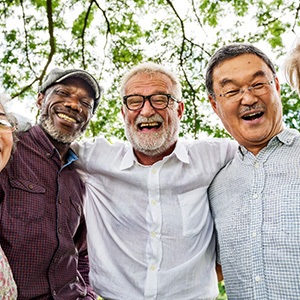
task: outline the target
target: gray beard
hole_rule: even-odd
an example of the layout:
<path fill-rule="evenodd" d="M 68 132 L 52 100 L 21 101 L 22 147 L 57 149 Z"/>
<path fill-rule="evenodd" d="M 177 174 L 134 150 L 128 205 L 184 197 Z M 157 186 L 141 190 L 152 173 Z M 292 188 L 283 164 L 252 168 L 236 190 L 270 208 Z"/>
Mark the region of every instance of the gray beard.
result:
<path fill-rule="evenodd" d="M 75 140 L 82 135 L 82 131 L 78 131 L 73 134 L 67 134 L 63 133 L 56 128 L 53 123 L 52 119 L 46 116 L 40 116 L 39 121 L 39 123 L 46 132 L 55 140 L 61 143 L 68 144 L 72 143 Z"/>
<path fill-rule="evenodd" d="M 179 118 L 177 116 L 175 110 L 172 116 L 172 124 L 167 128 L 165 128 L 161 131 L 148 134 L 144 134 L 136 130 L 136 126 L 133 128 L 125 118 L 125 134 L 128 140 L 132 145 L 134 149 L 151 157 L 155 157 L 162 154 L 167 151 L 170 147 L 174 145 L 178 138 L 178 134 L 179 130 L 180 122 Z M 148 118 L 138 117 L 135 122 L 136 124 L 142 121 L 150 122 L 154 121 L 158 121 L 162 122 L 162 127 L 164 124 L 162 118 L 157 114 L 152 117 Z"/>

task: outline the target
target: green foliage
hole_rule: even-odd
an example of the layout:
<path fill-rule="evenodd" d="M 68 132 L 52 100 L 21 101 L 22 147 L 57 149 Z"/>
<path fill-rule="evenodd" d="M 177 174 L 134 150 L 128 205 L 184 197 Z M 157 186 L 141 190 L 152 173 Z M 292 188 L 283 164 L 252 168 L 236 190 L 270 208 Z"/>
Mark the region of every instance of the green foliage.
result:
<path fill-rule="evenodd" d="M 72 0 L 28 0 L 18 1 L 0 1 L 0 17 L 1 37 L 0 41 L 1 83 L 2 90 L 22 101 L 31 102 L 36 96 L 37 87 L 43 80 L 46 73 L 55 66 L 86 69 L 96 77 L 105 88 L 104 96 L 86 134 L 90 136 L 103 135 L 110 139 L 116 138 L 125 138 L 120 111 L 121 100 L 119 96 L 120 78 L 128 69 L 142 61 L 154 61 L 172 68 L 177 72 L 182 82 L 185 105 L 185 112 L 182 122 L 181 135 L 199 139 L 204 134 L 219 137 L 228 136 L 210 107 L 204 87 L 204 73 L 207 62 L 214 51 L 225 44 L 235 42 L 247 42 L 252 43 L 263 49 L 274 61 L 278 69 L 291 44 L 287 45 L 286 41 L 292 42 L 296 37 L 299 26 L 298 3 L 291 0 L 219 0 L 148 0 L 112 0 L 108 1 Z M 299 129 L 299 100 L 297 95 L 290 90 L 288 86 L 282 85 L 282 96 L 284 119 L 287 126 Z"/>
<path fill-rule="evenodd" d="M 283 106 L 283 117 L 284 121 L 287 126 L 287 127 L 296 129 L 300 131 L 300 100 L 299 95 L 292 91 L 290 87 L 286 84 L 282 85 L 281 94 Z"/>
<path fill-rule="evenodd" d="M 223 282 L 219 282 L 219 295 L 217 299 L 218 300 L 226 300 L 228 299 L 226 293 L 224 282 L 222 281 Z"/>

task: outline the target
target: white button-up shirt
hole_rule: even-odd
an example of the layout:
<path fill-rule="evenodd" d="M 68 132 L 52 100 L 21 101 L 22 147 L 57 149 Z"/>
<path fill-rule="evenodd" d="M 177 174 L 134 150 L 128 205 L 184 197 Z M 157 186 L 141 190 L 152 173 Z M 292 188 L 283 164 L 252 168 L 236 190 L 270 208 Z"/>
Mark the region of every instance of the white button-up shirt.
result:
<path fill-rule="evenodd" d="M 223 139 L 212 139 L 188 143 L 178 142 L 172 154 L 150 166 L 144 166 L 138 163 L 134 155 L 132 147 L 124 143 L 109 144 L 105 139 L 99 138 L 94 141 L 75 146 L 80 158 L 78 166 L 83 173 L 87 188 L 86 219 L 88 230 L 88 247 L 90 262 L 90 280 L 96 292 L 106 299 L 170 299 L 174 300 L 205 299 L 214 299 L 218 294 L 217 280 L 215 270 L 215 240 L 211 215 L 207 195 L 207 189 L 217 172 L 232 158 L 237 146 L 234 142 Z"/>

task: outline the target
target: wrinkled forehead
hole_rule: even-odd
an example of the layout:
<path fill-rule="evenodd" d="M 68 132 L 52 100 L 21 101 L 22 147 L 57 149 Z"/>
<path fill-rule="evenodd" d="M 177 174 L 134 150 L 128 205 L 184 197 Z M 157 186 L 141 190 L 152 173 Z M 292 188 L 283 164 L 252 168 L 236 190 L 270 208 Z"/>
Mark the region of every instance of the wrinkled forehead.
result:
<path fill-rule="evenodd" d="M 89 94 L 90 94 L 93 99 L 94 97 L 94 92 L 91 86 L 84 80 L 78 77 L 71 77 L 67 78 L 56 84 L 59 84 L 64 85 L 70 87 L 75 87 L 80 88 L 84 90 Z"/>
<path fill-rule="evenodd" d="M 171 93 L 173 88 L 173 84 L 170 78 L 165 74 L 156 72 L 157 73 L 138 73 L 133 75 L 126 83 L 125 88 L 125 92 L 126 94 L 139 93 L 144 90 L 147 89 L 151 89 L 157 92 Z"/>
<path fill-rule="evenodd" d="M 215 85 L 223 86 L 229 82 L 235 82 L 250 81 L 254 79 L 259 76 L 266 77 L 272 77 L 272 71 L 264 61 L 259 57 L 255 55 L 251 54 L 244 54 L 236 57 L 230 58 L 225 60 L 215 67 L 213 71 L 213 80 Z"/>

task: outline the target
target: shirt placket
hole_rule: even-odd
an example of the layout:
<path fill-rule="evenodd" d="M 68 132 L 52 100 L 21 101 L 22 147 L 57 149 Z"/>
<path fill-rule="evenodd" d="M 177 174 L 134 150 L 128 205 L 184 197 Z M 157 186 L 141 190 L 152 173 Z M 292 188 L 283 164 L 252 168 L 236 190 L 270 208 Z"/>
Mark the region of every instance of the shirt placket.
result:
<path fill-rule="evenodd" d="M 161 239 L 162 217 L 160 193 L 160 173 L 162 166 L 162 162 L 157 163 L 150 167 L 147 181 L 148 191 L 148 202 L 147 217 L 147 222 L 149 233 L 146 252 L 147 270 L 145 288 L 145 299 L 156 299 L 158 291 L 158 273 L 160 268 L 162 257 L 162 244 Z"/>
<path fill-rule="evenodd" d="M 263 162 L 255 159 L 252 166 L 254 175 L 252 192 L 251 197 L 251 211 L 252 215 L 251 220 L 251 228 L 250 232 L 251 246 L 250 250 L 252 261 L 252 279 L 253 283 L 254 299 L 261 299 L 265 298 L 265 288 L 264 269 L 262 240 L 263 228 L 263 192 L 265 181 L 265 172 Z"/>

